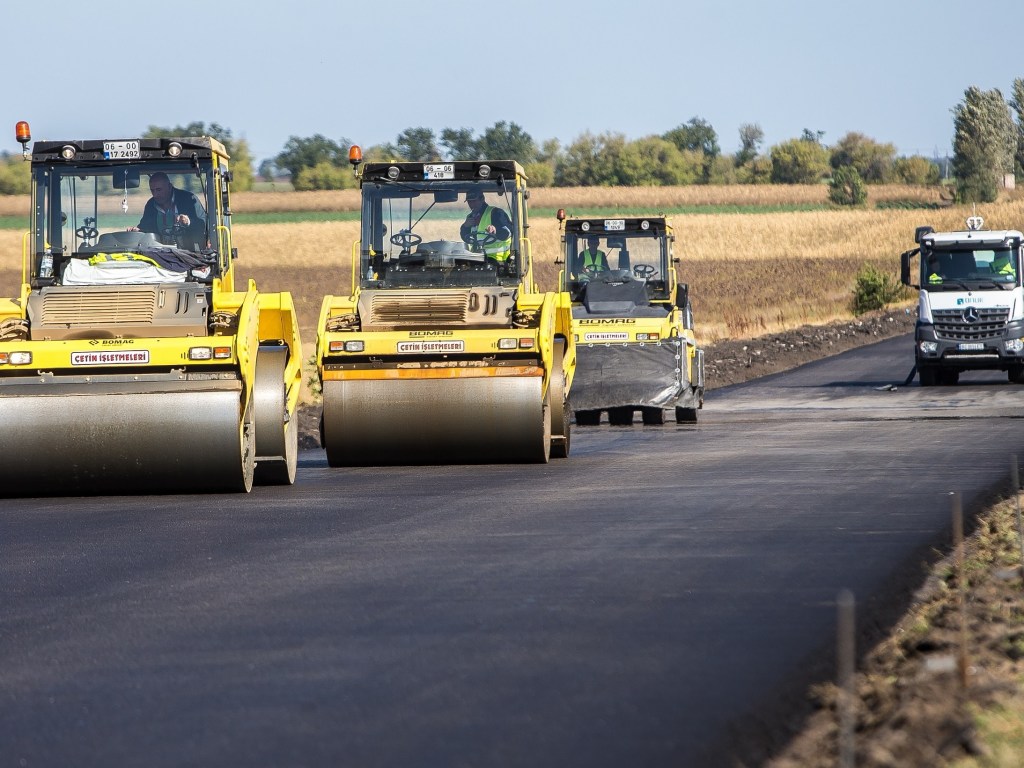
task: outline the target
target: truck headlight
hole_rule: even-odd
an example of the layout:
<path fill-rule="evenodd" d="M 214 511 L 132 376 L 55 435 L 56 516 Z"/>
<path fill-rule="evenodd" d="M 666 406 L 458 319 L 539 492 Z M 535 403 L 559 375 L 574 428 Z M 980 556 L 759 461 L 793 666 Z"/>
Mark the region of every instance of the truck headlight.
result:
<path fill-rule="evenodd" d="M 932 355 L 936 354 L 938 347 L 938 343 L 933 341 L 923 341 L 919 343 L 920 350 L 925 354 Z"/>
<path fill-rule="evenodd" d="M 1004 350 L 1011 353 L 1020 353 L 1024 348 L 1024 339 L 1016 339 L 1004 340 Z"/>

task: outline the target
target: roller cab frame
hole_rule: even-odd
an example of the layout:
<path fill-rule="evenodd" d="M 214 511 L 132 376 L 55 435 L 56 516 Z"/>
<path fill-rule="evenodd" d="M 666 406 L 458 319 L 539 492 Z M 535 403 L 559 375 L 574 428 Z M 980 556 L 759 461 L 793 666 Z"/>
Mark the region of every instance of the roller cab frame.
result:
<path fill-rule="evenodd" d="M 558 211 L 562 230 L 561 287 L 572 298 L 573 332 L 577 345 L 577 368 L 572 393 L 576 425 L 596 426 L 605 410 L 612 425 L 629 425 L 639 410 L 644 424 L 663 425 L 665 408 L 674 409 L 677 423 L 695 423 L 704 399 L 704 353 L 696 344 L 688 286 L 678 281 L 673 253 L 674 233 L 665 217 L 575 218 Z"/>
<path fill-rule="evenodd" d="M 325 296 L 318 324 L 317 365 L 323 392 L 322 440 L 330 466 L 497 462 L 543 462 L 568 455 L 570 445 L 568 396 L 575 369 L 575 347 L 571 332 L 571 309 L 568 294 L 539 290 L 535 285 L 528 229 L 526 175 L 514 161 L 461 161 L 445 163 L 367 163 L 357 170 L 362 199 L 361 236 L 352 249 L 352 293 Z M 466 196 L 482 192 L 487 206 L 482 216 L 500 226 L 490 234 L 483 224 L 464 228 L 471 207 Z"/>
<path fill-rule="evenodd" d="M 17 297 L 0 299 L 0 495 L 117 492 L 249 491 L 253 483 L 288 484 L 294 482 L 297 453 L 297 407 L 301 378 L 301 349 L 297 319 L 290 293 L 259 293 L 254 282 L 235 287 L 233 264 L 237 255 L 231 241 L 229 157 L 222 143 L 209 137 L 36 141 L 31 150 L 31 223 L 23 238 L 21 292 Z M 168 216 L 152 232 L 136 232 L 150 195 L 148 180 L 161 172 L 186 198 L 175 197 L 176 212 L 190 214 L 188 228 Z"/>
<path fill-rule="evenodd" d="M 964 370 L 1004 370 L 1012 383 L 1024 383 L 1024 284 L 1021 279 L 1022 233 L 1017 230 L 986 230 L 981 216 L 968 217 L 966 230 L 936 233 L 931 226 L 918 227 L 915 233 L 916 248 L 901 254 L 901 282 L 919 291 L 918 319 L 915 329 L 915 363 L 921 386 L 954 385 Z"/>

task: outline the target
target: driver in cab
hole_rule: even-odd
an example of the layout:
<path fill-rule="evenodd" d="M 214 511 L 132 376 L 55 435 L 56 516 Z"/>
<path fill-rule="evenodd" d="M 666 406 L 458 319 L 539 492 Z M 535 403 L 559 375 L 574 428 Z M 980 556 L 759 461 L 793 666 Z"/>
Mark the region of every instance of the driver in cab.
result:
<path fill-rule="evenodd" d="M 475 252 L 483 252 L 487 258 L 495 261 L 500 265 L 507 265 L 511 255 L 512 234 L 510 218 L 502 209 L 487 204 L 482 191 L 478 189 L 472 189 L 467 193 L 466 200 L 470 211 L 460 230 L 461 239 Z"/>
<path fill-rule="evenodd" d="M 577 258 L 577 263 L 576 274 L 588 277 L 598 272 L 606 272 L 610 269 L 605 252 L 599 249 L 600 241 L 600 237 L 590 234 L 587 238 L 587 248 L 582 251 Z"/>

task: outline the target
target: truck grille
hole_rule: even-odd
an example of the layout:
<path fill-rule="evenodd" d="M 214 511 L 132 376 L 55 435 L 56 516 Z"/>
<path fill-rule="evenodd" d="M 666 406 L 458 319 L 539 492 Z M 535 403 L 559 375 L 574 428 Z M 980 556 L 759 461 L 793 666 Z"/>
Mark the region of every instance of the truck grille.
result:
<path fill-rule="evenodd" d="M 464 291 L 455 292 L 449 291 L 439 292 L 416 290 L 418 291 L 378 293 L 372 297 L 370 309 L 370 323 L 374 325 L 412 325 L 424 323 L 462 323 L 466 320 L 469 303 L 469 293 Z"/>
<path fill-rule="evenodd" d="M 153 322 L 156 299 L 156 288 L 150 286 L 127 290 L 123 287 L 100 291 L 72 291 L 43 295 L 41 323 L 45 325 L 62 325 L 66 326 L 89 325 L 149 324 Z"/>
<path fill-rule="evenodd" d="M 969 341 L 982 341 L 1001 338 L 1009 316 L 1009 309 L 995 308 L 990 309 L 970 307 L 966 309 L 942 310 L 933 310 L 934 329 L 937 338 L 941 340 L 962 342 Z"/>

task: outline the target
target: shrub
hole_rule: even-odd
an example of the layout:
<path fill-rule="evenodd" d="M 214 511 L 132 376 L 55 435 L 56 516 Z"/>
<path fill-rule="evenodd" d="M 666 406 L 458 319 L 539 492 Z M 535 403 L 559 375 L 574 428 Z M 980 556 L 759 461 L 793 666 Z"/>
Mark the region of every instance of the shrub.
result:
<path fill-rule="evenodd" d="M 869 264 L 865 264 L 857 274 L 855 286 L 853 291 L 852 310 L 854 314 L 858 316 L 872 310 L 884 309 L 888 305 L 902 298 L 904 293 L 903 287 L 894 277 L 882 272 Z"/>
<path fill-rule="evenodd" d="M 829 197 L 832 202 L 839 205 L 850 206 L 863 205 L 868 197 L 866 187 L 858 171 L 852 166 L 841 166 L 835 170 L 829 183 Z"/>

